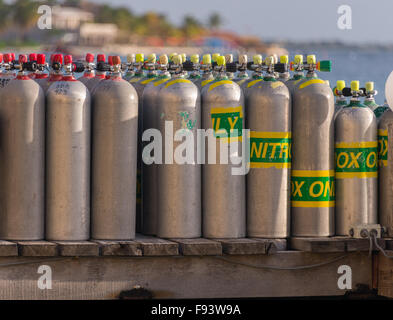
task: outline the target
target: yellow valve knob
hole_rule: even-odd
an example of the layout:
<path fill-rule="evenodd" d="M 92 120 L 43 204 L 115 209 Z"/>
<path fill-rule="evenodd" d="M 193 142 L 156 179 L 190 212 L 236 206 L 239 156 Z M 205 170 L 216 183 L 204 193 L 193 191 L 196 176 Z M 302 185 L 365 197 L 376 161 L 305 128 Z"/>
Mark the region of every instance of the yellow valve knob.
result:
<path fill-rule="evenodd" d="M 221 66 L 225 66 L 226 64 L 225 57 L 223 56 L 219 56 L 216 61 L 217 63 L 217 65 Z"/>
<path fill-rule="evenodd" d="M 205 54 L 204 56 L 203 54 L 203 58 L 202 61 L 204 65 L 208 65 L 212 63 L 212 58 L 210 54 Z"/>
<path fill-rule="evenodd" d="M 303 63 L 303 55 L 295 55 L 294 59 L 294 63 L 298 65 Z"/>
<path fill-rule="evenodd" d="M 137 63 L 143 63 L 144 61 L 144 55 L 143 53 L 139 53 L 138 55 L 137 53 L 135 58 Z"/>
<path fill-rule="evenodd" d="M 172 62 L 173 57 L 179 54 L 175 53 L 172 53 L 170 55 L 169 53 L 169 58 Z"/>
<path fill-rule="evenodd" d="M 135 60 L 135 54 L 127 54 L 127 62 L 129 63 L 133 63 Z"/>
<path fill-rule="evenodd" d="M 239 55 L 239 59 L 238 59 L 240 64 L 247 64 L 248 60 L 248 59 L 247 55 L 243 54 L 244 55 Z"/>
<path fill-rule="evenodd" d="M 374 90 L 374 82 L 366 82 L 365 86 L 366 90 L 366 92 L 369 92 Z"/>
<path fill-rule="evenodd" d="M 314 55 L 308 55 L 307 58 L 307 64 L 314 64 L 315 66 L 316 62 L 316 56 Z"/>
<path fill-rule="evenodd" d="M 180 54 L 182 58 L 182 62 L 185 62 L 187 59 L 187 55 L 185 53 L 181 53 L 183 54 Z"/>
<path fill-rule="evenodd" d="M 173 63 L 176 65 L 181 65 L 182 63 L 182 56 L 180 55 L 174 55 L 172 58 Z"/>
<path fill-rule="evenodd" d="M 159 57 L 159 61 L 161 65 L 167 65 L 168 63 L 168 56 L 165 54 L 164 54 Z"/>
<path fill-rule="evenodd" d="M 284 56 L 280 56 L 280 63 L 287 64 L 288 64 L 289 60 L 289 59 L 288 55 L 282 55 Z"/>
<path fill-rule="evenodd" d="M 156 63 L 156 54 L 154 53 L 150 54 L 149 54 L 147 58 L 147 62 L 150 63 Z"/>
<path fill-rule="evenodd" d="M 193 54 L 195 55 L 191 55 L 190 60 L 191 62 L 195 64 L 199 63 L 199 54 Z"/>
<path fill-rule="evenodd" d="M 212 60 L 213 62 L 217 62 L 217 59 L 220 55 L 220 53 L 213 53 L 212 56 Z"/>
<path fill-rule="evenodd" d="M 253 63 L 256 65 L 261 65 L 263 61 L 262 55 L 258 54 L 259 55 L 254 55 L 253 58 Z"/>
<path fill-rule="evenodd" d="M 233 61 L 233 55 L 231 54 L 226 54 L 225 56 L 225 60 L 226 64 L 234 62 Z"/>
<path fill-rule="evenodd" d="M 274 58 L 273 56 L 269 56 L 265 58 L 265 64 L 269 66 L 273 64 L 274 64 Z"/>
<path fill-rule="evenodd" d="M 359 86 L 360 88 L 359 82 L 360 81 L 351 81 L 351 91 L 359 91 Z"/>
<path fill-rule="evenodd" d="M 346 84 L 344 80 L 337 80 L 336 85 L 336 87 L 338 91 L 342 91 L 345 88 Z"/>

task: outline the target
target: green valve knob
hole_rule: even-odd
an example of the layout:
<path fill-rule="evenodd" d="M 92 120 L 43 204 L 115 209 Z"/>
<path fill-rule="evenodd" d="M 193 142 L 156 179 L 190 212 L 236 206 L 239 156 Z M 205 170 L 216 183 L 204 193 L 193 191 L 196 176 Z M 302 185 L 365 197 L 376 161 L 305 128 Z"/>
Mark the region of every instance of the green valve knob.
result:
<path fill-rule="evenodd" d="M 317 69 L 320 71 L 325 72 L 331 72 L 331 61 L 329 60 L 323 60 L 325 61 L 320 61 L 319 60 L 318 65 Z"/>

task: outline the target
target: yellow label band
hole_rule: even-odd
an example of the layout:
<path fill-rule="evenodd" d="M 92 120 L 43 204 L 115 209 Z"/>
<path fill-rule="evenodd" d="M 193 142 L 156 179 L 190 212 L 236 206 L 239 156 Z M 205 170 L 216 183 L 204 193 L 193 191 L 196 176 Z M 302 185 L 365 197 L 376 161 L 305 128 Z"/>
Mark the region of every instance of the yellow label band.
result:
<path fill-rule="evenodd" d="M 294 207 L 334 207 L 335 205 L 335 201 L 291 201 L 291 206 Z"/>
<path fill-rule="evenodd" d="M 251 81 L 247 84 L 247 88 L 249 88 L 262 81 L 264 80 L 262 79 L 256 79 Z"/>
<path fill-rule="evenodd" d="M 147 84 L 157 79 L 156 77 L 154 77 L 141 81 L 141 84 Z"/>
<path fill-rule="evenodd" d="M 250 163 L 250 168 L 275 168 L 280 169 L 291 168 L 291 163 L 289 162 L 285 163 Z"/>
<path fill-rule="evenodd" d="M 368 142 L 350 142 L 352 143 L 340 142 L 335 144 L 336 148 L 373 148 L 378 146 L 378 142 L 376 141 L 372 141 Z"/>
<path fill-rule="evenodd" d="M 213 79 L 208 79 L 210 80 L 204 80 L 201 82 L 201 86 L 203 87 L 209 83 L 213 81 Z"/>
<path fill-rule="evenodd" d="M 260 132 L 250 131 L 249 136 L 252 138 L 291 138 L 291 132 Z"/>
<path fill-rule="evenodd" d="M 172 79 L 170 78 L 166 78 L 158 80 L 153 83 L 155 87 L 156 86 L 157 86 L 170 80 Z"/>
<path fill-rule="evenodd" d="M 299 89 L 302 89 L 310 85 L 315 84 L 325 84 L 325 82 L 323 80 L 319 79 L 311 79 L 313 80 L 309 80 L 303 83 L 299 86 Z"/>
<path fill-rule="evenodd" d="M 293 170 L 292 169 L 291 174 L 293 177 L 320 177 L 333 176 L 335 175 L 335 171 L 333 170 Z"/>
<path fill-rule="evenodd" d="M 209 91 L 210 91 L 217 87 L 221 86 L 225 84 L 233 84 L 233 81 L 229 80 L 220 80 L 222 81 L 218 81 L 210 85 L 210 86 L 208 90 Z"/>
<path fill-rule="evenodd" d="M 168 87 L 178 83 L 191 83 L 191 81 L 186 79 L 175 79 L 171 81 L 167 83 L 166 82 L 165 88 L 169 88 Z"/>
<path fill-rule="evenodd" d="M 271 88 L 275 89 L 276 88 L 284 86 L 284 84 L 280 81 L 274 81 L 276 82 L 271 82 Z"/>
<path fill-rule="evenodd" d="M 335 176 L 337 179 L 344 178 L 377 178 L 378 176 L 378 172 L 336 172 Z"/>

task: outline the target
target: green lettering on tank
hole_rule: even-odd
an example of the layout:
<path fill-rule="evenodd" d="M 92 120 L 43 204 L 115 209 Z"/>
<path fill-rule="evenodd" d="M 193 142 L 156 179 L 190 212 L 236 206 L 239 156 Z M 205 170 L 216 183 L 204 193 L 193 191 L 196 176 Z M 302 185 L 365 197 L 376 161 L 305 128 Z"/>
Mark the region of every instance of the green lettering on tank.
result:
<path fill-rule="evenodd" d="M 378 132 L 378 152 L 379 166 L 387 166 L 388 156 L 388 133 L 387 129 L 383 130 L 384 129 L 379 129 Z"/>
<path fill-rule="evenodd" d="M 334 177 L 292 177 L 291 182 L 291 187 L 292 201 L 330 201 L 335 200 L 334 187 Z"/>
<path fill-rule="evenodd" d="M 269 167 L 286 168 L 290 168 L 291 164 L 291 132 L 258 132 L 252 131 L 250 134 L 250 167 L 253 168 Z"/>
<path fill-rule="evenodd" d="M 242 106 L 237 107 L 221 108 L 212 108 L 211 111 L 212 127 L 214 132 L 214 136 L 218 138 L 229 138 L 227 137 L 236 138 L 242 136 L 243 122 L 243 115 Z"/>
<path fill-rule="evenodd" d="M 370 142 L 336 143 L 335 148 L 336 177 L 337 178 L 359 178 L 376 177 L 378 169 L 378 141 L 370 141 Z"/>

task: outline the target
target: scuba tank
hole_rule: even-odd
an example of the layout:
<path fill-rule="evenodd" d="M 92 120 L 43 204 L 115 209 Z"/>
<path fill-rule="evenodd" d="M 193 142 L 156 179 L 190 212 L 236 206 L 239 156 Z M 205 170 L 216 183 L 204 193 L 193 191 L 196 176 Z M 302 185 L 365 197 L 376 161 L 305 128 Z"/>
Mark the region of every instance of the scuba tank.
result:
<path fill-rule="evenodd" d="M 155 113 L 157 127 L 167 142 L 163 145 L 163 163 L 157 166 L 158 209 L 157 236 L 163 238 L 195 238 L 201 236 L 201 165 L 197 163 L 197 131 L 200 127 L 201 119 L 200 94 L 198 88 L 189 80 L 185 78 L 182 66 L 183 62 L 183 57 L 179 55 L 172 58 L 172 78 L 160 87 L 158 95 L 157 106 Z M 190 140 L 193 140 L 192 146 L 192 159 L 189 154 Z M 183 156 L 184 149 L 188 155 Z M 172 153 L 176 157 L 173 162 Z M 172 143 L 167 143 L 168 138 Z"/>
<path fill-rule="evenodd" d="M 201 91 L 203 87 L 214 79 L 213 75 L 212 64 L 212 59 L 210 54 L 204 54 L 202 59 L 202 63 L 200 66 L 200 70 L 203 72 L 200 78 L 193 82 L 199 89 Z"/>
<path fill-rule="evenodd" d="M 341 109 L 335 117 L 335 152 L 336 166 L 335 170 L 336 188 L 336 205 L 335 209 L 336 219 L 336 235 L 343 236 L 347 236 L 351 234 L 350 230 L 360 225 L 377 223 L 378 183 L 378 158 L 377 123 L 376 118 L 371 109 L 362 104 L 358 98 L 363 94 L 359 87 L 359 81 L 351 81 L 351 93 L 352 97 L 349 104 Z"/>
<path fill-rule="evenodd" d="M 10 75 L 14 70 L 18 71 L 16 78 L 9 78 L 7 90 L 1 90 L 0 119 L 2 124 L 0 128 L 1 142 L 0 154 L 1 158 L 0 165 L 1 184 L 0 189 L 0 238 L 8 240 L 39 240 L 44 238 L 44 195 L 45 187 L 44 183 L 45 165 L 45 99 L 43 91 L 39 85 L 28 76 L 28 72 L 34 72 L 36 68 L 36 62 L 27 62 L 26 55 L 20 55 L 18 61 L 12 60 L 10 55 L 6 60 L 7 64 L 7 71 Z"/>
<path fill-rule="evenodd" d="M 345 106 L 347 105 L 347 100 L 345 96 L 343 94 L 343 89 L 345 88 L 345 84 L 346 85 L 344 80 L 337 80 L 336 86 L 333 90 L 333 92 L 336 97 L 335 104 L 334 109 L 335 107 L 335 117 L 339 111 Z"/>
<path fill-rule="evenodd" d="M 16 75 L 14 70 L 13 63 L 13 57 L 12 53 L 7 53 L 3 55 L 4 61 L 3 66 L 5 71 L 0 74 L 0 90 L 8 85 L 8 84 L 10 80 L 15 78 Z"/>
<path fill-rule="evenodd" d="M 297 83 L 301 81 L 301 79 L 305 78 L 303 70 L 304 70 L 303 59 L 303 55 L 295 55 L 294 60 L 293 62 L 290 62 L 290 70 L 294 72 L 292 78 L 288 79 L 285 83 L 289 90 L 292 95 L 293 91 L 293 90 Z"/>
<path fill-rule="evenodd" d="M 280 63 L 283 65 L 284 71 L 279 73 L 279 80 L 283 82 L 285 82 L 289 80 L 290 79 L 290 75 L 288 69 L 289 71 L 289 60 L 288 55 L 282 55 L 284 56 L 280 56 Z"/>
<path fill-rule="evenodd" d="M 235 79 L 233 80 L 241 86 L 245 81 L 249 79 L 249 76 L 247 72 L 247 67 L 248 59 L 247 55 L 243 54 L 244 55 L 239 55 L 239 61 L 235 64 L 237 64 L 237 70 L 239 71 Z"/>
<path fill-rule="evenodd" d="M 157 235 L 158 206 L 157 166 L 159 165 L 154 162 L 148 164 L 144 157 L 143 151 L 149 142 L 150 141 L 142 141 L 142 160 L 142 228 L 142 233 L 150 235 Z M 147 84 L 142 96 L 143 109 L 142 124 L 143 132 L 149 129 L 158 129 L 158 118 L 156 114 L 158 109 L 158 97 L 161 87 L 172 78 L 168 68 L 173 68 L 173 63 L 169 66 L 169 58 L 164 54 L 159 57 L 159 63 L 158 67 L 161 71 L 159 77 Z M 153 152 L 153 157 L 157 161 L 159 156 Z M 170 69 L 172 73 L 176 70 Z"/>
<path fill-rule="evenodd" d="M 105 62 L 106 58 L 104 54 L 98 54 L 97 57 L 97 63 L 95 69 L 96 69 L 94 77 L 85 82 L 86 87 L 87 87 L 91 94 L 92 95 L 93 95 L 95 87 L 97 86 L 99 82 L 105 79 L 106 75 L 106 73 L 110 71 L 110 67 L 109 63 Z"/>
<path fill-rule="evenodd" d="M 33 62 L 37 63 L 37 54 L 35 53 L 30 53 L 28 57 L 29 62 L 33 63 Z M 28 76 L 33 79 L 34 79 L 37 71 L 38 70 L 30 72 L 29 71 Z"/>
<path fill-rule="evenodd" d="M 202 128 L 209 131 L 215 145 L 215 153 L 209 155 L 214 148 L 209 147 L 209 140 L 205 147 L 205 163 L 202 170 L 203 192 L 202 197 L 203 211 L 203 236 L 207 238 L 240 238 L 245 237 L 246 231 L 245 182 L 245 175 L 233 175 L 233 171 L 237 166 L 231 163 L 225 164 L 220 164 L 220 159 L 225 158 L 230 155 L 232 160 L 233 154 L 241 155 L 241 144 L 243 140 L 244 118 L 244 97 L 240 86 L 227 78 L 225 67 L 225 58 L 221 56 L 217 58 L 217 65 L 215 69 L 217 77 L 202 88 Z M 208 159 L 215 157 L 217 164 L 210 164 Z"/>
<path fill-rule="evenodd" d="M 386 98 L 384 101 L 384 104 L 379 106 L 374 110 L 374 114 L 376 115 L 377 121 L 378 122 L 379 122 L 382 116 L 385 112 L 390 110 L 390 108 L 387 103 Z"/>
<path fill-rule="evenodd" d="M 268 57 L 266 61 L 267 73 L 257 84 L 248 89 L 246 101 L 247 121 L 246 127 L 250 129 L 250 170 L 246 177 L 247 183 L 247 237 L 275 238 L 285 238 L 289 236 L 290 224 L 290 201 L 291 139 L 291 98 L 288 90 L 284 83 L 276 79 L 273 61 L 273 57 Z M 285 67 L 281 64 L 281 71 Z"/>
<path fill-rule="evenodd" d="M 34 79 L 38 84 L 42 87 L 41 83 L 47 81 L 49 76 L 48 73 L 45 72 L 48 67 L 48 65 L 45 60 L 46 59 L 45 54 L 37 54 L 37 71 L 35 72 Z"/>
<path fill-rule="evenodd" d="M 79 81 L 86 85 L 87 82 L 93 78 L 94 78 L 95 74 L 94 69 L 95 68 L 94 61 L 94 55 L 90 53 L 87 53 L 85 59 L 85 63 L 84 65 L 85 69 L 84 73 L 82 77 L 78 78 Z"/>
<path fill-rule="evenodd" d="M 135 237 L 136 184 L 137 156 L 138 97 L 136 91 L 132 85 L 121 78 L 121 62 L 119 56 L 112 56 L 111 63 L 112 71 L 109 78 L 99 82 L 93 94 L 92 131 L 92 233 L 93 239 L 116 240 L 129 240 Z"/>
<path fill-rule="evenodd" d="M 392 151 L 391 146 L 393 139 L 393 112 L 386 103 L 388 109 L 380 115 L 378 126 L 378 144 L 379 166 L 378 179 L 379 188 L 378 192 L 379 198 L 378 206 L 379 216 L 379 221 L 385 232 L 385 236 L 389 237 L 393 237 L 393 183 L 392 185 L 393 177 Z M 385 91 L 387 91 L 387 84 Z"/>
<path fill-rule="evenodd" d="M 183 62 L 183 69 L 190 72 L 188 78 L 189 79 L 193 82 L 197 81 L 197 80 L 201 79 L 201 75 L 199 69 L 200 69 L 199 56 L 198 54 L 193 54 L 195 55 L 191 55 L 190 60 L 191 61 L 187 61 Z"/>
<path fill-rule="evenodd" d="M 255 84 L 263 80 L 264 63 L 263 60 L 262 55 L 257 54 L 253 56 L 253 61 L 248 62 L 247 65 L 247 69 L 251 71 L 252 71 L 252 73 L 251 77 L 243 82 L 238 82 L 244 94 L 245 100 L 247 97 L 248 89 Z"/>
<path fill-rule="evenodd" d="M 379 106 L 375 101 L 375 96 L 378 92 L 374 89 L 374 82 L 366 82 L 364 92 L 365 98 L 363 103 L 373 111 L 377 119 L 377 122 L 379 122 L 380 118 L 385 111 L 389 110 L 389 107 L 386 105 Z"/>
<path fill-rule="evenodd" d="M 123 77 L 124 80 L 129 81 L 135 74 L 134 68 L 133 67 L 135 63 L 135 54 L 128 54 L 127 57 L 127 70 L 124 76 Z"/>
<path fill-rule="evenodd" d="M 334 102 L 332 89 L 322 80 L 317 78 L 316 71 L 331 71 L 331 61 L 323 61 L 317 62 L 314 55 L 308 55 L 307 62 L 302 68 L 308 71 L 306 77 L 293 82 L 292 93 L 292 160 L 291 185 L 292 189 L 291 204 L 291 213 L 292 235 L 301 237 L 310 236 L 322 237 L 334 235 L 334 207 L 335 203 L 334 188 Z"/>
<path fill-rule="evenodd" d="M 63 76 L 62 71 L 63 59 L 63 55 L 61 54 L 53 54 L 51 56 L 49 70 L 50 68 L 49 76 L 42 79 L 37 79 L 37 81 L 43 89 L 45 94 L 46 93 L 51 84 L 57 81 L 58 81 L 62 80 Z"/>
<path fill-rule="evenodd" d="M 64 59 L 64 75 L 61 80 L 53 82 L 47 90 L 46 99 L 46 118 L 47 122 L 46 133 L 46 240 L 88 240 L 90 233 L 90 152 L 91 120 L 90 95 L 88 90 L 84 84 L 74 78 L 73 72 L 75 65 L 72 61 L 72 56 L 66 55 Z"/>

